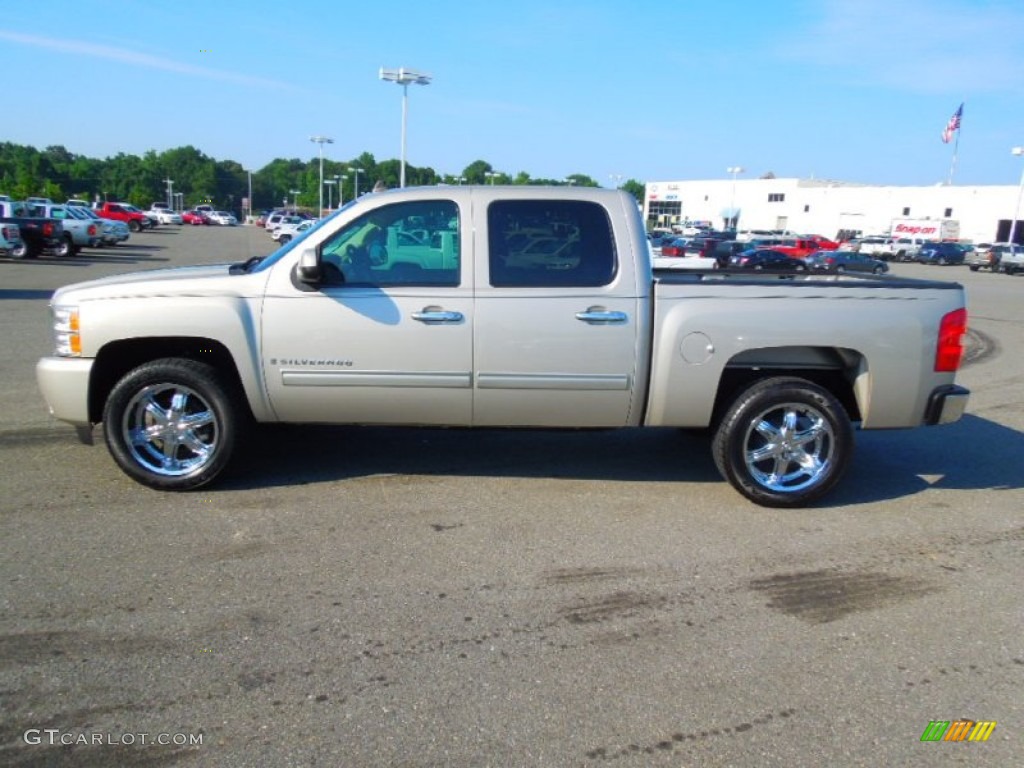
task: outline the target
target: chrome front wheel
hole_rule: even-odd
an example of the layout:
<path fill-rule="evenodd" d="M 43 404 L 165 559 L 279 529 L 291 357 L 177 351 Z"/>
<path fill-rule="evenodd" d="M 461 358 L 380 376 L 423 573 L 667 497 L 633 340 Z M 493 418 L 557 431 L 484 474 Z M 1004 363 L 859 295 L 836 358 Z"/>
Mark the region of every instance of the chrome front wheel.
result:
<path fill-rule="evenodd" d="M 184 359 L 164 359 L 143 365 L 128 374 L 115 386 L 108 399 L 104 413 L 105 434 L 109 450 L 121 469 L 135 480 L 154 488 L 165 490 L 184 490 L 210 483 L 227 465 L 237 441 L 239 417 L 217 370 L 206 364 Z"/>

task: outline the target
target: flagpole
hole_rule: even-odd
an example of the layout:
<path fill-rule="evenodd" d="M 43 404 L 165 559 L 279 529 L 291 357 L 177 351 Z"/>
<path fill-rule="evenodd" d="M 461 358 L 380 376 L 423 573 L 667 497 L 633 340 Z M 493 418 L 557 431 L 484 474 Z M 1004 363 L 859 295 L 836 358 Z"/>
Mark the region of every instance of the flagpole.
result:
<path fill-rule="evenodd" d="M 947 185 L 952 187 L 954 173 L 958 157 L 960 131 L 959 128 L 956 132 L 956 136 L 954 146 L 954 151 L 951 163 Z"/>

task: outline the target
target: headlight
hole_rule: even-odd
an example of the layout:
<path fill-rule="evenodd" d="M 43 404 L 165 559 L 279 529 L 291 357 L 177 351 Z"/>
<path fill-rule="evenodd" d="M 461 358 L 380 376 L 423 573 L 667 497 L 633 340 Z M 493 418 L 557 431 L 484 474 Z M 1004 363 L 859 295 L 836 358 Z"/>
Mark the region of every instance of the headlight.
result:
<path fill-rule="evenodd" d="M 59 356 L 80 356 L 82 351 L 78 307 L 60 306 L 52 307 L 55 342 L 55 354 Z"/>

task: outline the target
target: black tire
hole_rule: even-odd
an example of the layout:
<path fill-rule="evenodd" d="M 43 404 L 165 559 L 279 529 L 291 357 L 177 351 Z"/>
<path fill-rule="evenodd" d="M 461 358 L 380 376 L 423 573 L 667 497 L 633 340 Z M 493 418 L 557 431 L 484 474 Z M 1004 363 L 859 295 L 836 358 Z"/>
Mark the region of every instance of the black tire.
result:
<path fill-rule="evenodd" d="M 21 241 L 17 246 L 10 250 L 10 256 L 14 259 L 23 259 L 30 258 L 30 249 L 28 245 L 25 241 Z"/>
<path fill-rule="evenodd" d="M 288 243 L 292 239 L 290 235 L 284 234 L 286 235 L 281 235 L 278 241 L 279 245 L 284 245 Z"/>
<path fill-rule="evenodd" d="M 969 265 L 969 269 L 973 272 L 977 272 L 979 270 L 979 266 L 977 265 Z"/>
<path fill-rule="evenodd" d="M 128 221 L 129 230 L 133 232 L 137 233 L 141 231 L 143 227 L 139 221 L 135 220 Z"/>
<path fill-rule="evenodd" d="M 877 266 L 872 270 L 873 274 L 878 275 L 883 275 L 885 270 L 880 266 Z"/>
<path fill-rule="evenodd" d="M 836 272 L 839 274 L 845 273 L 846 269 L 843 265 L 838 265 L 836 268 Z"/>
<path fill-rule="evenodd" d="M 719 472 L 737 491 L 756 504 L 768 507 L 801 507 L 821 498 L 837 484 L 847 469 L 853 453 L 853 432 L 849 418 L 842 406 L 830 392 L 807 380 L 794 377 L 774 377 L 756 382 L 737 396 L 718 425 L 712 443 L 712 454 Z"/>
<path fill-rule="evenodd" d="M 937 262 L 938 266 L 945 266 L 948 264 L 947 259 L 943 256 L 939 256 Z"/>
<path fill-rule="evenodd" d="M 115 386 L 108 397 L 103 414 L 105 437 L 109 451 L 121 470 L 139 483 L 159 490 L 183 491 L 209 484 L 225 470 L 237 445 L 246 422 L 242 412 L 233 402 L 241 398 L 213 366 L 188 359 L 168 358 L 149 362 L 129 372 Z"/>
<path fill-rule="evenodd" d="M 77 255 L 78 250 L 74 243 L 71 234 L 65 234 L 59 246 L 54 251 L 54 255 L 61 258 L 65 257 L 69 257 Z"/>

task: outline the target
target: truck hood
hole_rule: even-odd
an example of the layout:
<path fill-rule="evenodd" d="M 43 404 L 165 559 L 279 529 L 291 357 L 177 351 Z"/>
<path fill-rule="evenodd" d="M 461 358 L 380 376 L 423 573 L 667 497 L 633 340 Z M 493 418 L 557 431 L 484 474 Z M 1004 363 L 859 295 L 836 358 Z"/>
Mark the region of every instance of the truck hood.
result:
<path fill-rule="evenodd" d="M 210 265 L 182 267 L 138 272 L 112 276 L 74 284 L 57 289 L 51 300 L 51 304 L 74 304 L 87 301 L 114 299 L 180 296 L 253 296 L 261 291 L 267 277 L 264 273 L 229 274 L 230 263 Z"/>

